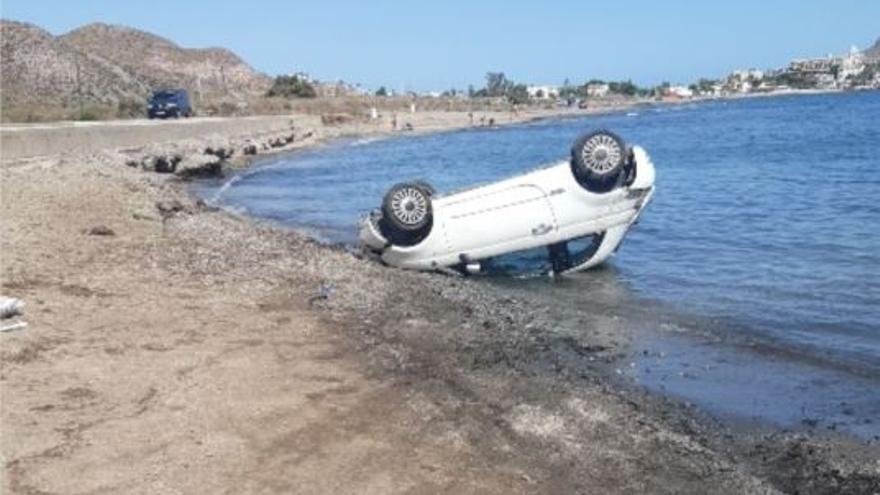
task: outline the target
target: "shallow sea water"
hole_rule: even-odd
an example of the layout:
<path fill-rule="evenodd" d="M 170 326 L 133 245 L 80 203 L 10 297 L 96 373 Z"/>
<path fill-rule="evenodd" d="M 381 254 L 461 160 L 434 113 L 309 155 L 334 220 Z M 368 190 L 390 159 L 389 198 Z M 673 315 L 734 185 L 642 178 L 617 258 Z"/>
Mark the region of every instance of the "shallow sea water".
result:
<path fill-rule="evenodd" d="M 608 266 L 557 282 L 546 278 L 543 252 L 523 253 L 504 260 L 512 272 L 483 278 L 478 281 L 556 307 L 561 328 L 585 311 L 614 315 L 640 336 L 631 360 L 621 364 L 623 375 L 646 387 L 692 401 L 717 414 L 784 424 L 844 430 L 869 439 L 880 434 L 880 201 L 880 92 L 764 98 L 642 108 L 624 113 L 428 135 L 340 141 L 314 149 L 269 158 L 237 176 L 196 185 L 199 193 L 219 205 L 306 231 L 328 242 L 355 243 L 357 217 L 376 207 L 390 184 L 414 177 L 429 180 L 440 192 L 500 179 L 564 157 L 577 134 L 593 128 L 608 128 L 648 150 L 658 170 L 656 198 Z"/>

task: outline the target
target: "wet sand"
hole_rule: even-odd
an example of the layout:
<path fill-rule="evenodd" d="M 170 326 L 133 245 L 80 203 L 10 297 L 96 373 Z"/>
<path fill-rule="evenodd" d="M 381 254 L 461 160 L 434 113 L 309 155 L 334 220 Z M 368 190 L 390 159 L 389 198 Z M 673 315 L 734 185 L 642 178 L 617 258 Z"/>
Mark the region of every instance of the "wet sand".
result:
<path fill-rule="evenodd" d="M 754 428 L 731 430 L 684 404 L 613 383 L 600 366 L 624 352 L 633 336 L 614 332 L 613 322 L 595 319 L 577 339 L 551 333 L 545 307 L 494 293 L 468 280 L 385 268 L 343 249 L 321 245 L 301 235 L 215 210 L 188 195 L 184 178 L 125 164 L 156 153 L 200 154 L 208 144 L 238 146 L 267 136 L 214 136 L 139 149 L 2 162 L 0 241 L 3 295 L 25 299 L 27 329 L 0 335 L 0 404 L 4 493 L 789 493 L 872 493 L 880 491 L 878 446 L 830 434 L 784 432 Z M 333 136 L 389 133 L 382 123 L 328 126 L 294 118 L 296 139 L 277 150 L 313 145 Z M 416 132 L 467 126 L 466 114 L 417 114 Z M 542 116 L 521 114 L 517 121 Z"/>

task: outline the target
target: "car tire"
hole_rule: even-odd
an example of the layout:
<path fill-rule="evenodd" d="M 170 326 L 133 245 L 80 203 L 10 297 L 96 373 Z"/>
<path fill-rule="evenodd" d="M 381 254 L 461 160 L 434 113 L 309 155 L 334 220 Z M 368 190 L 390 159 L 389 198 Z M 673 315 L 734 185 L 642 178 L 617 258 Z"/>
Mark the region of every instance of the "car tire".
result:
<path fill-rule="evenodd" d="M 592 192 L 601 193 L 608 192 L 614 189 L 619 183 L 629 157 L 629 151 L 621 138 L 612 132 L 605 130 L 597 130 L 580 136 L 575 142 L 571 151 L 571 168 L 576 179 L 583 187 Z"/>
<path fill-rule="evenodd" d="M 427 188 L 425 184 L 417 182 L 398 183 L 391 187 L 383 198 L 382 207 L 382 218 L 383 234 L 394 244 L 407 246 L 416 244 L 422 241 L 431 230 L 432 220 L 431 190 Z"/>
<path fill-rule="evenodd" d="M 431 184 L 424 180 L 419 179 L 412 181 L 413 184 L 418 186 L 422 188 L 426 192 L 427 192 L 429 196 L 433 196 L 436 194 L 436 190 Z"/>

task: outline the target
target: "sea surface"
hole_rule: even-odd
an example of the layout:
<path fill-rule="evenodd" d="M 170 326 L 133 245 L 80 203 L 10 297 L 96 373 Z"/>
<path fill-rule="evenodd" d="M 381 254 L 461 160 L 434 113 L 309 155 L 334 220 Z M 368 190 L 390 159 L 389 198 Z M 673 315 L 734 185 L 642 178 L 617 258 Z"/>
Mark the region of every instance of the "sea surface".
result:
<path fill-rule="evenodd" d="M 317 148 L 269 158 L 239 175 L 196 185 L 199 193 L 221 206 L 303 230 L 329 242 L 355 243 L 357 218 L 378 206 L 387 187 L 404 179 L 425 178 L 441 192 L 500 179 L 565 157 L 578 134 L 594 128 L 608 128 L 649 151 L 658 171 L 656 198 L 608 265 L 558 282 L 546 277 L 543 252 L 524 253 L 507 259 L 508 272 L 477 281 L 557 308 L 560 331 L 578 333 L 579 314 L 600 314 L 638 334 L 632 358 L 618 364 L 617 373 L 640 385 L 696 403 L 718 415 L 777 423 L 789 427 L 838 429 L 870 440 L 880 435 L 880 92 L 743 99 L 670 106 L 647 106 L 615 114 L 553 120 L 489 129 L 483 128 L 428 135 L 342 140 Z"/>

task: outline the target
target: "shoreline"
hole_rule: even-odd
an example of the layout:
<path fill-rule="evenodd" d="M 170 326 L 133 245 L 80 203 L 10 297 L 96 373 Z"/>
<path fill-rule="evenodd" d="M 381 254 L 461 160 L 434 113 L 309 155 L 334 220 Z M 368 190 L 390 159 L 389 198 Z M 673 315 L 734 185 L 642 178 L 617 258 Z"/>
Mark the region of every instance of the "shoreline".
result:
<path fill-rule="evenodd" d="M 856 493 L 880 480 L 866 447 L 831 436 L 780 432 L 737 432 L 733 437 L 720 425 L 674 401 L 616 387 L 585 362 L 611 359 L 625 343 L 598 324 L 578 340 L 553 335 L 539 309 L 485 292 L 464 280 L 388 269 L 292 232 L 211 208 L 189 194 L 185 180 L 125 165 L 131 154 L 112 151 L 92 155 L 52 157 L 3 167 L 2 201 L 8 214 L 2 225 L 3 293 L 25 299 L 28 330 L 1 335 L 4 482 L 12 492 L 61 491 L 96 489 L 120 489 L 135 482 L 144 493 L 170 487 L 183 491 L 373 491 L 385 493 L 417 490 L 496 493 L 569 493 L 599 488 L 608 493 L 754 493 L 835 488 Z M 337 126 L 272 151 L 283 152 L 359 132 Z M 435 127 L 467 116 L 431 115 L 416 131 L 431 132 Z M 174 152 L 203 149 L 205 141 L 171 145 Z M 248 140 L 228 135 L 217 140 L 238 146 Z M 101 224 L 114 234 L 91 235 Z M 145 152 L 166 153 L 167 144 Z"/>

